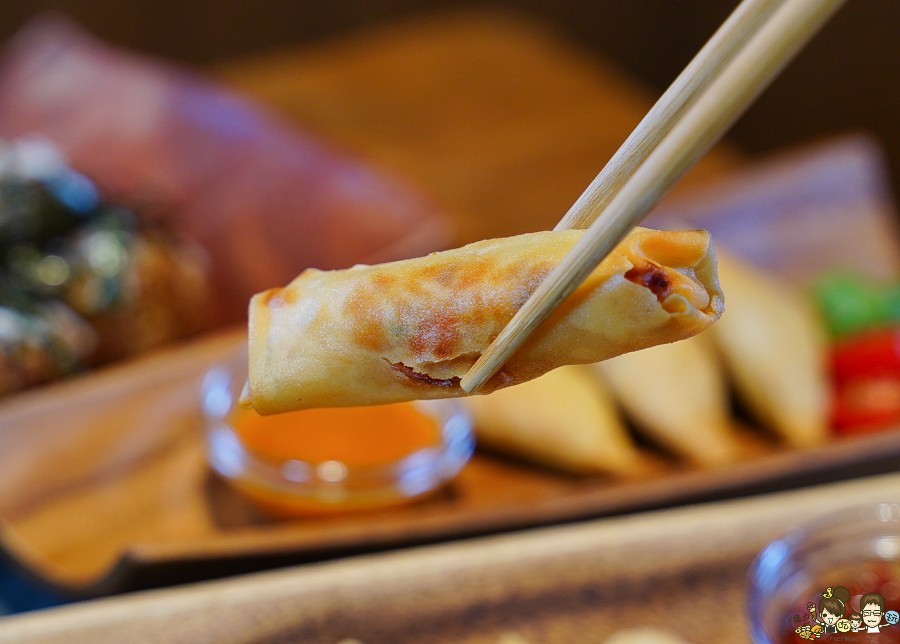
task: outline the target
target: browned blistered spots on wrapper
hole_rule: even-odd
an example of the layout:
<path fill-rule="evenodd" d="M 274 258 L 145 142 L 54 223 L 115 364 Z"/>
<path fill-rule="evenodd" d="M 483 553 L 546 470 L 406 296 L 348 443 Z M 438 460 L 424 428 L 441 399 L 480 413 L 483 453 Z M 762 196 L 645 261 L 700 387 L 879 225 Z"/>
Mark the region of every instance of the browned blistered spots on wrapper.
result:
<path fill-rule="evenodd" d="M 430 306 L 416 323 L 415 328 L 409 339 L 409 347 L 413 355 L 420 356 L 428 356 L 438 360 L 444 360 L 458 354 L 460 347 L 460 316 L 439 307 Z"/>
<path fill-rule="evenodd" d="M 388 276 L 377 272 L 366 281 L 353 287 L 343 304 L 343 313 L 350 324 L 354 340 L 360 347 L 381 352 L 390 350 L 392 334 L 389 325 L 402 329 L 403 350 L 418 363 L 448 360 L 470 350 L 465 346 L 467 329 L 483 328 L 486 323 L 501 329 L 529 297 L 554 266 L 551 262 L 532 263 L 520 260 L 500 265 L 481 259 L 471 261 L 424 267 L 413 275 Z"/>
<path fill-rule="evenodd" d="M 343 313 L 349 324 L 354 342 L 358 345 L 374 351 L 383 351 L 387 345 L 384 330 L 383 315 L 377 301 L 379 297 L 390 297 L 385 294 L 374 293 L 363 285 L 358 285 L 350 293 L 344 302 Z"/>
<path fill-rule="evenodd" d="M 264 304 L 273 310 L 284 306 L 289 306 L 295 304 L 298 298 L 297 292 L 293 289 L 289 287 L 283 288 L 275 288 L 265 291 L 262 295 Z"/>

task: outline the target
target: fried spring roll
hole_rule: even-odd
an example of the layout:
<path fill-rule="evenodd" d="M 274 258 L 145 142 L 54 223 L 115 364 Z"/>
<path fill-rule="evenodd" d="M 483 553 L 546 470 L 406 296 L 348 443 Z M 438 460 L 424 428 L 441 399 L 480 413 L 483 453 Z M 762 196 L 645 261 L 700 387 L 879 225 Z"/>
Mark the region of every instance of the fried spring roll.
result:
<path fill-rule="evenodd" d="M 555 370 L 519 386 L 507 388 L 488 395 L 468 397 L 465 402 L 473 416 L 479 446 L 520 457 L 530 461 L 572 473 L 607 473 L 626 477 L 641 473 L 646 467 L 615 407 L 611 395 L 585 366 L 567 366 Z"/>
<path fill-rule="evenodd" d="M 458 382 L 542 281 L 581 237 L 582 230 L 534 233 L 486 241 L 416 259 L 336 271 L 307 270 L 286 287 L 259 293 L 251 299 L 249 314 L 250 375 L 243 402 L 263 415 L 307 408 L 382 404 L 409 400 L 465 396 Z M 657 344 L 679 340 L 701 332 L 721 315 L 724 300 L 717 279 L 715 254 L 706 231 L 666 232 L 635 228 L 482 389 L 480 394 L 529 380 L 564 364 L 587 364 Z"/>
<path fill-rule="evenodd" d="M 729 310 L 715 326 L 710 335 L 725 360 L 738 396 L 757 420 L 794 446 L 809 446 L 823 443 L 827 439 L 828 417 L 828 390 L 825 366 L 825 339 L 821 323 L 800 294 L 792 291 L 726 254 L 719 263 L 722 283 L 729 293 Z"/>
<path fill-rule="evenodd" d="M 591 366 L 607 383 L 627 414 L 642 433 L 676 454 L 704 466 L 720 465 L 736 460 L 740 454 L 740 445 L 732 433 L 726 378 L 715 354 L 703 337 L 696 337 L 679 342 L 662 345 L 620 356 Z"/>

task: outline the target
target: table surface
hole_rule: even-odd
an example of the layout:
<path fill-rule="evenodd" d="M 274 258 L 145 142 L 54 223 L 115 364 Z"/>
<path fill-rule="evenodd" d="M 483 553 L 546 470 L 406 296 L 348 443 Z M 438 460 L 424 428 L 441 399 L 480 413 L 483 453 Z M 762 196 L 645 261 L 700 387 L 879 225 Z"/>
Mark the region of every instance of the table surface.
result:
<path fill-rule="evenodd" d="M 638 625 L 672 629 L 696 644 L 743 644 L 749 641 L 743 611 L 746 593 L 746 572 L 757 552 L 791 526 L 827 515 L 848 514 L 846 508 L 900 498 L 900 473 L 775 494 L 490 537 L 255 574 L 227 580 L 104 599 L 0 620 L 0 644 L 110 644 L 126 641 L 138 644 L 280 644 L 284 643 L 335 644 L 350 636 L 368 644 L 496 644 L 501 633 L 514 629 L 534 644 L 595 644 L 622 627 Z"/>

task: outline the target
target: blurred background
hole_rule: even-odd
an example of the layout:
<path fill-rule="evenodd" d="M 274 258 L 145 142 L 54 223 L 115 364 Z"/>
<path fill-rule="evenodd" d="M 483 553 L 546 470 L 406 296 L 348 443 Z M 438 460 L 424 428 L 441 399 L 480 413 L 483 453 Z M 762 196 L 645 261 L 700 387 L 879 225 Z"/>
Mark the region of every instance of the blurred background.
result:
<path fill-rule="evenodd" d="M 204 66 L 258 52 L 318 41 L 348 30 L 419 13 L 466 7 L 497 7 L 542 20 L 589 51 L 601 54 L 657 93 L 662 91 L 737 4 L 734 0 L 551 0 L 511 0 L 491 3 L 448 0 L 334 0 L 327 2 L 272 0 L 250 3 L 232 0 L 5 0 L 0 6 L 0 38 L 7 38 L 36 13 L 47 10 L 61 10 L 99 37 L 124 46 L 191 65 Z M 881 0 L 855 0 L 849 3 L 737 124 L 729 138 L 749 153 L 762 153 L 823 135 L 850 130 L 865 130 L 876 134 L 887 146 L 894 186 L 900 185 L 900 79 L 896 72 L 900 57 L 900 3 Z"/>

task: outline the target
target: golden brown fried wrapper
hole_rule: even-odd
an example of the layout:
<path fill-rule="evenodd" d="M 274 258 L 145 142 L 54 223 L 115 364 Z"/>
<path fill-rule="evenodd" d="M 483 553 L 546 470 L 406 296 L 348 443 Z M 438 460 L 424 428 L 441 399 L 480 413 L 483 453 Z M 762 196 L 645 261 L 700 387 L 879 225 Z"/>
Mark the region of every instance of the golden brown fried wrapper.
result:
<path fill-rule="evenodd" d="M 486 241 L 416 259 L 336 271 L 307 270 L 286 287 L 257 294 L 251 299 L 249 315 L 250 378 L 243 402 L 263 415 L 307 408 L 381 404 L 417 399 L 465 396 L 458 382 L 542 281 L 584 234 L 580 230 L 534 233 Z M 561 365 L 593 363 L 630 351 L 689 337 L 708 327 L 723 312 L 723 298 L 717 279 L 715 254 L 706 231 L 663 232 L 640 228 L 633 230 L 483 388 L 480 394 L 530 380 Z"/>
<path fill-rule="evenodd" d="M 500 390 L 487 395 L 468 397 L 465 402 L 473 417 L 479 447 L 519 457 L 546 466 L 577 474 L 606 473 L 626 477 L 638 475 L 646 471 L 646 466 L 617 410 L 611 395 L 593 375 L 587 366 L 576 365 L 559 368 L 521 385 Z"/>

